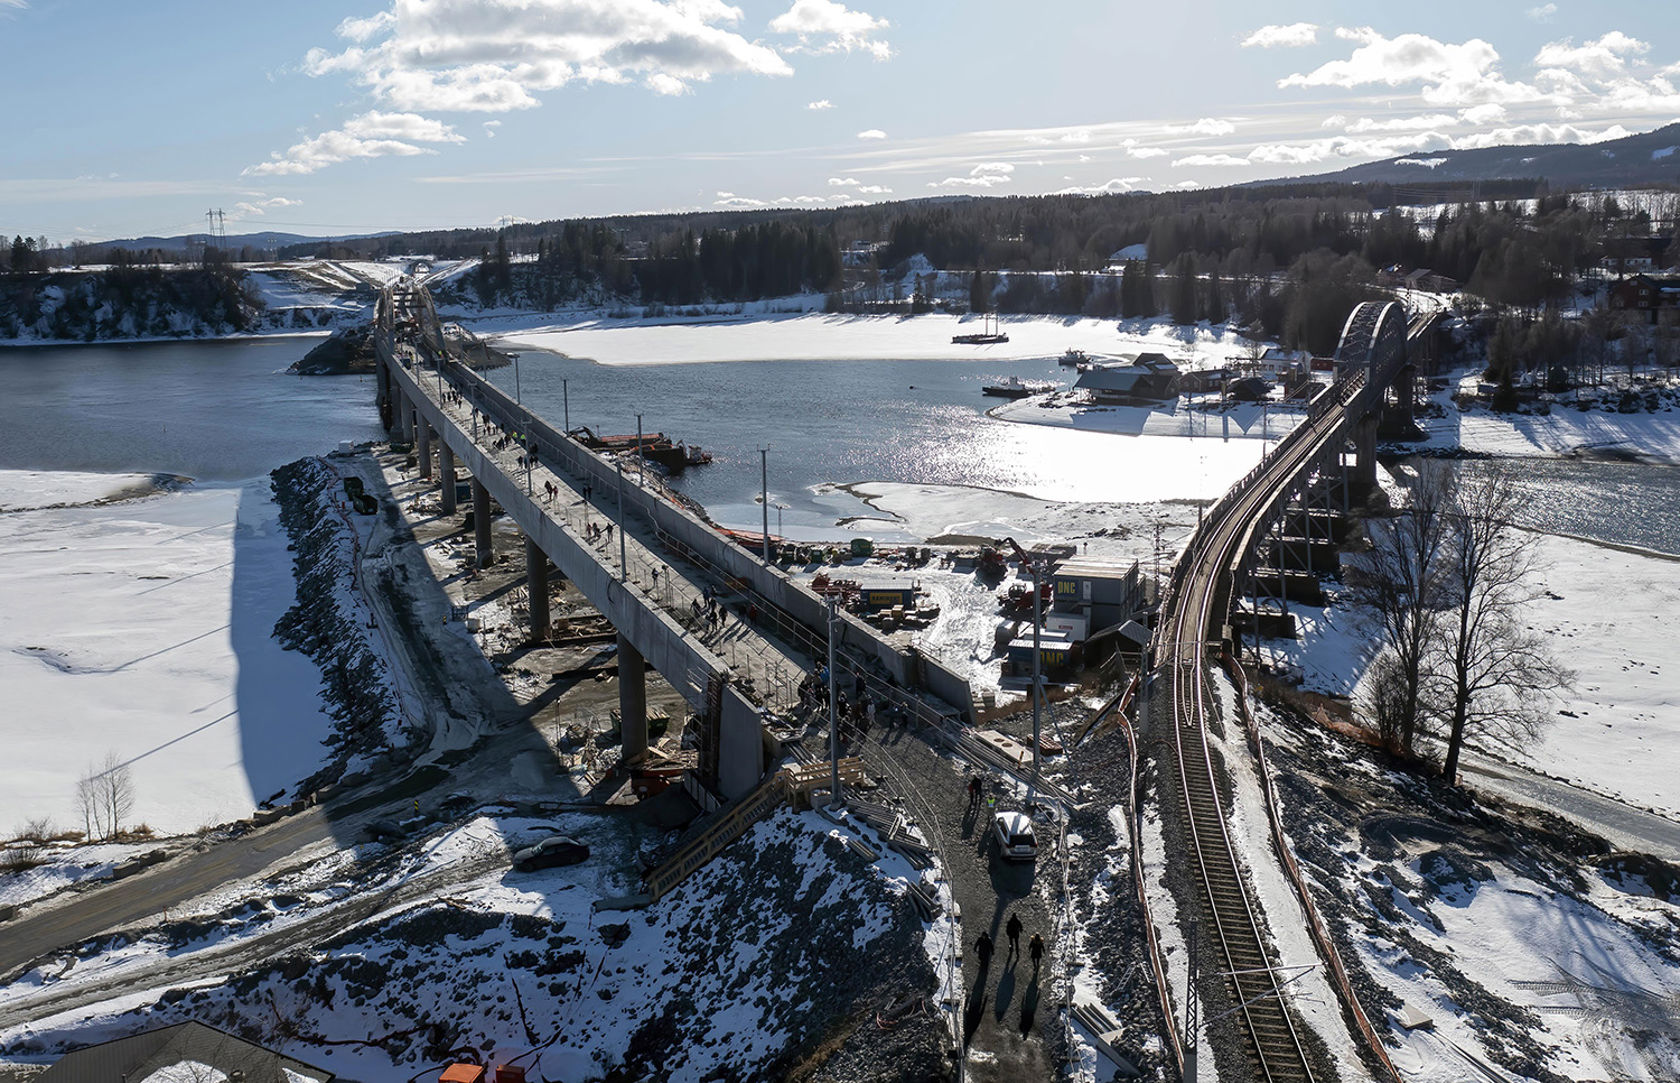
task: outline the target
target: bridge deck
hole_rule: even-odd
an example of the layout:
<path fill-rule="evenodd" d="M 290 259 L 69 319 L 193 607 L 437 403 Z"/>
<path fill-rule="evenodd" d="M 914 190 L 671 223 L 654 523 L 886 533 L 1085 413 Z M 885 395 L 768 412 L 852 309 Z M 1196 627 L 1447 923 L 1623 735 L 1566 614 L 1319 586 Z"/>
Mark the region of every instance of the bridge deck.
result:
<path fill-rule="evenodd" d="M 780 712 L 789 709 L 797 698 L 797 686 L 813 664 L 813 658 L 771 631 L 776 615 L 760 610 L 757 625 L 743 620 L 746 600 L 728 588 L 718 575 L 667 549 L 655 526 L 629 510 L 620 519 L 615 491 L 592 490 L 587 501 L 583 493 L 584 483 L 567 470 L 538 456 L 538 464 L 528 472 L 519 461 L 525 449 L 511 440 L 498 449 L 497 444 L 506 431 L 477 412 L 471 400 L 439 403 L 434 386 L 427 391 L 430 401 L 465 434 L 478 433 L 477 446 L 509 478 L 522 487 L 529 472 L 531 501 L 543 516 L 566 527 L 586 543 L 596 562 L 613 577 L 620 574 L 620 537 L 624 538 L 625 576 L 651 602 L 728 664 L 735 677 L 749 687 L 748 697 Z M 694 602 L 705 608 L 704 593 L 709 586 L 723 600 L 744 603 L 713 632 L 704 619 L 694 619 Z M 613 525 L 613 537 L 589 540 L 587 528 Z M 626 471 L 625 486 L 639 485 L 634 471 Z M 553 484 L 559 492 L 552 500 L 546 494 L 546 484 Z M 660 487 L 655 475 L 649 473 L 645 480 L 649 486 Z"/>

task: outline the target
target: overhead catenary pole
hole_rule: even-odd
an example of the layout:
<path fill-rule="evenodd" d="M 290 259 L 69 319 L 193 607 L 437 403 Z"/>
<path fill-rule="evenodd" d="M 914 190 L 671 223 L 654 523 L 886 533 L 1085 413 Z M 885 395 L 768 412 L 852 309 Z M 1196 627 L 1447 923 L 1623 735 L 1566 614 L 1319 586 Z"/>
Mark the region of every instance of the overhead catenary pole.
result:
<path fill-rule="evenodd" d="M 570 435 L 569 416 L 569 400 L 568 381 L 564 377 L 562 380 L 563 400 L 563 416 L 564 434 Z"/>
<path fill-rule="evenodd" d="M 643 415 L 637 412 L 637 440 L 636 449 L 638 457 L 638 487 L 644 486 L 645 454 L 642 444 L 643 436 L 642 419 Z"/>
<path fill-rule="evenodd" d="M 763 559 L 766 564 L 771 563 L 771 554 L 770 535 L 768 527 L 769 517 L 769 508 L 767 482 L 767 455 L 768 447 L 758 449 L 761 456 L 761 487 L 763 511 Z"/>
<path fill-rule="evenodd" d="M 617 470 L 618 530 L 620 545 L 621 568 L 620 581 L 624 582 L 627 578 L 627 554 L 625 536 L 623 493 L 624 478 L 621 458 L 616 460 Z"/>
<path fill-rule="evenodd" d="M 512 358 L 516 382 L 516 403 L 522 405 L 522 397 L 520 387 L 518 357 L 518 353 L 513 353 Z"/>
<path fill-rule="evenodd" d="M 1033 585 L 1033 612 L 1034 616 L 1032 673 L 1033 769 L 1026 802 L 1029 809 L 1033 806 L 1040 775 L 1041 677 L 1041 632 L 1042 618 L 1041 571 L 1040 564 L 1035 561 L 1029 564 Z"/>
<path fill-rule="evenodd" d="M 1198 924 L 1195 919 L 1189 919 L 1185 928 L 1188 981 L 1185 1002 L 1184 1064 L 1183 1073 L 1185 1083 L 1197 1083 L 1198 1012 L 1199 1006 L 1198 996 L 1197 945 Z"/>
<path fill-rule="evenodd" d="M 835 624 L 837 619 L 835 594 L 830 593 L 827 598 L 828 666 L 828 690 L 830 729 L 831 775 L 831 807 L 840 805 L 841 799 L 840 782 L 838 767 L 839 754 L 838 731 L 837 689 L 838 677 L 835 666 Z"/>

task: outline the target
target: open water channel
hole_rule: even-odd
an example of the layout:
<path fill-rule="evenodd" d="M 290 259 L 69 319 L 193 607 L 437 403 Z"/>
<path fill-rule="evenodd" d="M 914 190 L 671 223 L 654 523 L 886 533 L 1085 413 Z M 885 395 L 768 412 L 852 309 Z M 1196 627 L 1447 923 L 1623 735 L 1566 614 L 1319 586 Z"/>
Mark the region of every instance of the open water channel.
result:
<path fill-rule="evenodd" d="M 517 368 L 496 369 L 490 377 L 558 424 L 569 398 L 571 423 L 608 433 L 635 432 L 638 411 L 645 429 L 701 445 L 716 456 L 712 464 L 686 473 L 679 486 L 726 523 L 750 526 L 758 523 L 759 451 L 767 446 L 772 503 L 781 504 L 785 530 L 828 531 L 839 516 L 863 513 L 862 504 L 826 489 L 835 483 L 882 481 L 970 487 L 1069 501 L 1146 500 L 1215 496 L 1232 470 L 1218 438 L 1189 441 L 1207 448 L 1191 456 L 1180 438 L 1122 436 L 1000 421 L 986 415 L 981 385 L 1002 374 L 1067 382 L 1073 374 L 1052 361 L 999 363 L 979 361 L 728 362 L 614 367 L 527 351 Z M 332 450 L 339 441 L 379 438 L 372 377 L 288 377 L 283 370 L 315 344 L 312 338 L 275 338 L 208 342 L 0 348 L 0 468 L 177 473 L 214 483 L 256 477 L 293 458 Z M 1680 467 L 1580 460 L 1525 460 L 1522 470 L 1530 526 L 1680 554 Z"/>

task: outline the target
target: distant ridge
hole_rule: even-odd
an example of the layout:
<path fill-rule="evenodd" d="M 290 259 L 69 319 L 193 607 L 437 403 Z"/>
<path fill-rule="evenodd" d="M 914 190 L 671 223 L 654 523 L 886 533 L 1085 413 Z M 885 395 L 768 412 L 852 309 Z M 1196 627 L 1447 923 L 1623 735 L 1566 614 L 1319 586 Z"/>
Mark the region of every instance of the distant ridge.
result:
<path fill-rule="evenodd" d="M 258 249 L 271 250 L 290 245 L 306 243 L 325 243 L 390 236 L 398 231 L 387 231 L 346 235 L 324 236 L 299 235 L 287 232 L 264 231 L 244 234 L 229 234 L 226 239 L 227 246 L 234 251 L 247 246 Z M 124 248 L 132 251 L 155 249 L 170 252 L 181 252 L 203 245 L 207 234 L 200 232 L 169 237 L 151 236 L 108 240 L 94 243 L 90 247 L 101 249 Z"/>
<path fill-rule="evenodd" d="M 1410 185 L 1507 179 L 1542 179 L 1553 187 L 1641 187 L 1653 185 L 1680 185 L 1680 121 L 1646 132 L 1592 144 L 1530 144 L 1459 150 L 1420 151 L 1317 175 L 1251 182 L 1247 187 L 1306 182 Z"/>

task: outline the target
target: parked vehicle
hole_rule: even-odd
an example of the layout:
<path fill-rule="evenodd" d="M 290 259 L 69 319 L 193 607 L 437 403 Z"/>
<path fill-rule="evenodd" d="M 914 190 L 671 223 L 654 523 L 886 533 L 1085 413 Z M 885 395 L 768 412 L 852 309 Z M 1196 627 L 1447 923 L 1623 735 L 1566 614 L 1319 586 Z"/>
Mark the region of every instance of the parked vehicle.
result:
<path fill-rule="evenodd" d="M 998 847 L 999 856 L 1004 860 L 1035 861 L 1038 849 L 1031 819 L 1026 814 L 1019 812 L 1000 812 L 994 817 L 993 831 Z"/>
<path fill-rule="evenodd" d="M 512 859 L 514 867 L 521 871 L 533 871 L 539 869 L 577 864 L 587 859 L 590 855 L 589 846 L 569 836 L 555 835 L 541 840 L 531 846 L 516 851 Z"/>

